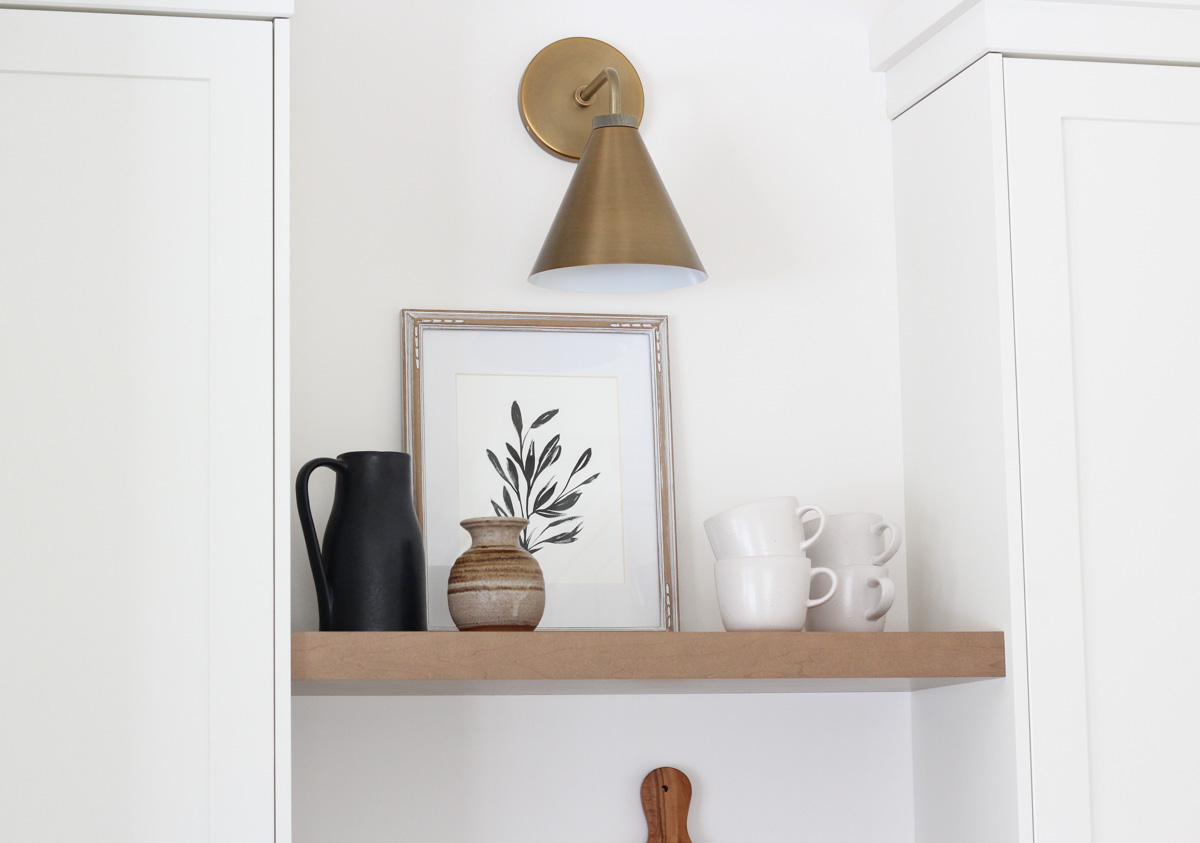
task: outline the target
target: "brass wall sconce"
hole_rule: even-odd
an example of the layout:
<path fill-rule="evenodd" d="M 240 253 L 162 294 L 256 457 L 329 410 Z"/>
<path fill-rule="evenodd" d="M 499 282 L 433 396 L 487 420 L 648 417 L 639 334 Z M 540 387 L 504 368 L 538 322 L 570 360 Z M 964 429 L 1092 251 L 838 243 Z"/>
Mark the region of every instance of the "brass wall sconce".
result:
<path fill-rule="evenodd" d="M 579 37 L 560 40 L 542 49 L 528 65 L 520 85 L 519 104 L 523 124 L 540 147 L 560 158 L 580 161 L 528 280 L 533 284 L 554 289 L 585 292 L 622 292 L 664 290 L 699 284 L 708 277 L 637 131 L 644 108 L 643 88 L 634 67 L 619 51 L 602 41 Z"/>

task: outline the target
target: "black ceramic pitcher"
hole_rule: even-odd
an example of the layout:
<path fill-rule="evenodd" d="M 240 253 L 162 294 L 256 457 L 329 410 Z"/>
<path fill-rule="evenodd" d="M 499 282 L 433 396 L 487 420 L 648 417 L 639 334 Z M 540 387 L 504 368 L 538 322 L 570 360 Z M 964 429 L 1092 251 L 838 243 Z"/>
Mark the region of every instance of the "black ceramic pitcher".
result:
<path fill-rule="evenodd" d="M 424 549 L 412 495 L 411 457 L 406 453 L 365 451 L 340 454 L 337 459 L 319 458 L 307 462 L 297 474 L 296 491 L 299 515 L 315 582 L 319 609 L 319 629 L 323 631 L 368 631 L 423 630 L 427 629 Z M 309 500 L 308 485 L 311 472 L 321 466 L 332 468 L 337 475 L 334 500 L 322 543 L 318 542 Z"/>

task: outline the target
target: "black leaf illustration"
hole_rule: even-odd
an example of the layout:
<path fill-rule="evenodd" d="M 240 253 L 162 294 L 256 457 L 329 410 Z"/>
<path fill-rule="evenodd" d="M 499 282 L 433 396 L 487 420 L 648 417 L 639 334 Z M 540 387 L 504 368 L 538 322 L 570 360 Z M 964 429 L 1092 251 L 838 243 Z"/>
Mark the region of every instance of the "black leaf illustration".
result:
<path fill-rule="evenodd" d="M 506 442 L 506 446 L 508 453 L 516 464 L 521 464 L 523 461 L 518 451 L 510 444 Z"/>
<path fill-rule="evenodd" d="M 531 440 L 530 447 L 530 451 L 528 456 L 524 461 L 518 460 L 518 464 L 521 470 L 522 475 L 526 482 L 527 486 L 532 484 L 534 475 L 534 462 L 532 458 L 534 445 Z"/>
<path fill-rule="evenodd" d="M 576 464 L 572 472 L 572 474 L 578 473 L 580 471 L 589 463 L 592 455 L 592 449 L 588 448 L 582 454 Z"/>
<path fill-rule="evenodd" d="M 583 525 L 579 525 L 568 532 L 560 533 L 544 541 L 547 543 L 554 544 L 567 544 L 575 542 Z"/>
<path fill-rule="evenodd" d="M 493 511 L 501 517 L 521 515 L 532 522 L 520 534 L 520 545 L 532 554 L 547 545 L 564 545 L 576 542 L 584 526 L 584 515 L 566 515 L 581 502 L 584 487 L 594 482 L 602 475 L 599 471 L 581 482 L 574 482 L 574 477 L 589 464 L 593 455 L 592 448 L 584 449 L 564 483 L 561 473 L 556 478 L 554 469 L 563 454 L 561 434 L 555 434 L 539 449 L 529 434 L 534 430 L 555 421 L 561 411 L 556 408 L 541 412 L 527 429 L 524 424 L 524 416 L 518 401 L 512 401 L 510 414 L 516 437 L 515 443 L 505 442 L 507 454 L 503 467 L 494 450 L 487 449 L 488 459 L 504 483 L 501 489 L 502 504 L 496 500 L 491 500 Z M 568 529 L 548 537 L 547 533 L 564 524 L 572 524 Z M 548 476 L 535 494 L 534 490 L 544 472 Z"/>
<path fill-rule="evenodd" d="M 557 486 L 557 482 L 553 482 L 538 493 L 535 499 L 534 510 L 540 509 L 546 503 L 552 499 Z"/>
<path fill-rule="evenodd" d="M 541 474 L 549 464 L 549 458 L 552 454 L 560 439 L 560 435 L 555 435 L 543 448 L 539 456 L 537 469 L 535 477 Z"/>
<path fill-rule="evenodd" d="M 541 414 L 533 423 L 530 427 L 531 430 L 538 428 L 552 419 L 559 411 L 558 409 L 554 409 Z"/>
<path fill-rule="evenodd" d="M 499 461 L 495 454 L 488 448 L 487 453 L 489 460 L 501 478 L 507 482 L 508 479 L 500 465 Z"/>
<path fill-rule="evenodd" d="M 549 512 L 560 514 L 570 509 L 577 503 L 580 498 L 582 493 L 578 492 L 573 492 L 565 497 L 561 498 L 546 508 Z"/>

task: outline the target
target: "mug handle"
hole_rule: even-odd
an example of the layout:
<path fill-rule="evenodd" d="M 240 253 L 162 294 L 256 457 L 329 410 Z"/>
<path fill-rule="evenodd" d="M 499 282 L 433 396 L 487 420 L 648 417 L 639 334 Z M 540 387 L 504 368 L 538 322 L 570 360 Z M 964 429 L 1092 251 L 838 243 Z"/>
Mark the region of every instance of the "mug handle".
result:
<path fill-rule="evenodd" d="M 839 582 L 838 575 L 831 568 L 823 567 L 816 567 L 811 569 L 810 582 L 812 578 L 819 574 L 825 574 L 831 579 L 831 585 L 828 591 L 824 596 L 817 598 L 808 600 L 807 607 L 810 608 L 821 605 L 831 599 L 837 589 Z"/>
<path fill-rule="evenodd" d="M 871 532 L 876 535 L 881 535 L 885 530 L 890 532 L 890 539 L 888 547 L 881 553 L 875 556 L 870 560 L 870 564 L 877 565 L 883 565 L 895 556 L 899 549 L 903 538 L 902 530 L 892 522 L 882 521 L 872 526 Z"/>
<path fill-rule="evenodd" d="M 818 514 L 818 519 L 819 525 L 815 533 L 801 544 L 801 550 L 803 551 L 817 541 L 823 531 L 826 521 L 826 517 L 823 511 L 818 507 L 814 505 L 810 505 L 797 508 L 797 517 L 802 520 L 804 515 L 809 512 L 814 512 Z"/>
<path fill-rule="evenodd" d="M 885 573 L 873 575 L 867 579 L 868 586 L 877 585 L 881 588 L 881 597 L 876 607 L 868 612 L 865 617 L 865 621 L 876 621 L 883 617 L 893 605 L 895 593 L 894 583 Z"/>

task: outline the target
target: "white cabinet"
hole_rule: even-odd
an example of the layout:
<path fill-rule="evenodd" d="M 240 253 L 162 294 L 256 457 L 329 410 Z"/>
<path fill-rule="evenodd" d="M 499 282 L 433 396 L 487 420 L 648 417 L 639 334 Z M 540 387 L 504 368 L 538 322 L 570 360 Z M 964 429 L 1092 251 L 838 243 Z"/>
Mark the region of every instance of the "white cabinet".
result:
<path fill-rule="evenodd" d="M 1194 526 L 1200 507 L 1200 338 L 1194 329 L 1200 291 L 1200 68 L 1009 58 L 990 53 L 896 118 L 894 126 L 899 254 L 911 628 L 1001 628 L 1010 634 L 1009 678 L 1000 683 L 923 692 L 913 696 L 918 842 L 1194 840 L 1191 797 L 1200 787 L 1193 761 L 1200 749 L 1200 727 L 1192 712 L 1200 687 L 1200 632 L 1191 615 Z"/>
<path fill-rule="evenodd" d="M 1194 764 L 1200 745 L 1194 702 L 1200 692 L 1200 629 L 1194 621 L 1195 526 L 1200 508 L 1200 338 L 1195 329 L 1200 295 L 1200 68 L 1004 60 L 1008 147 L 1030 699 L 1036 829 L 1048 839 L 1068 839 L 1091 823 L 1094 840 L 1184 840 L 1194 835 L 1192 798 L 1200 786 Z"/>
<path fill-rule="evenodd" d="M 269 21 L 0 9 L 0 386 L 5 467 L 0 476 L 0 578 L 6 606 L 0 617 L 0 807 L 5 839 L 28 841 L 270 841 L 276 834 L 276 720 L 288 699 L 277 702 L 275 630 L 276 456 L 276 299 L 274 214 L 276 25 Z"/>

